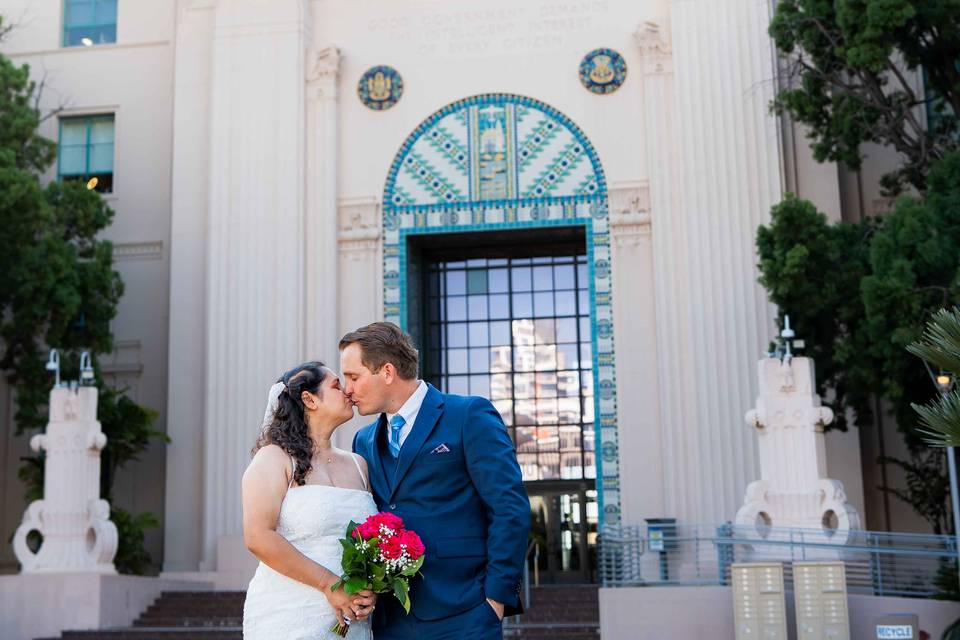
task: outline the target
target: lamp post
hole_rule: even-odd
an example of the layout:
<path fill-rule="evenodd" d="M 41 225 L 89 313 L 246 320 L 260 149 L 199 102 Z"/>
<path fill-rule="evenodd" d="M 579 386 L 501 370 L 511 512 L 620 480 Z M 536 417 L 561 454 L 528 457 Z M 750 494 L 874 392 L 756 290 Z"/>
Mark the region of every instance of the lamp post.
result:
<path fill-rule="evenodd" d="M 954 529 L 955 546 L 958 552 L 958 575 L 960 575 L 960 496 L 958 490 L 958 481 L 955 454 L 955 447 L 951 446 L 946 448 L 950 486 L 951 507 Z M 953 375 L 941 371 L 935 374 L 929 364 L 924 360 L 927 371 L 942 397 L 946 397 L 952 390 L 956 382 Z"/>

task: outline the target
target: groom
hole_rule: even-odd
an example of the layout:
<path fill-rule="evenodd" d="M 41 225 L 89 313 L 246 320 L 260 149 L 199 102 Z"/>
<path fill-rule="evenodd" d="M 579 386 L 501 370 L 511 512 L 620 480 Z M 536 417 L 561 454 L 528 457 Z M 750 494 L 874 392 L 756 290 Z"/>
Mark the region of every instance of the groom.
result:
<path fill-rule="evenodd" d="M 367 460 L 372 492 L 379 510 L 394 513 L 421 536 L 427 550 L 422 575 L 411 582 L 411 612 L 408 616 L 394 597 L 381 598 L 372 620 L 376 640 L 471 638 L 479 640 L 502 639 L 502 618 L 522 612 L 520 588 L 529 528 L 529 503 L 512 442 L 498 412 L 487 399 L 446 394 L 417 378 L 418 353 L 409 336 L 393 323 L 378 322 L 349 333 L 340 340 L 341 367 L 346 393 L 362 415 L 379 415 L 377 421 L 359 430 L 353 441 L 353 450 Z"/>

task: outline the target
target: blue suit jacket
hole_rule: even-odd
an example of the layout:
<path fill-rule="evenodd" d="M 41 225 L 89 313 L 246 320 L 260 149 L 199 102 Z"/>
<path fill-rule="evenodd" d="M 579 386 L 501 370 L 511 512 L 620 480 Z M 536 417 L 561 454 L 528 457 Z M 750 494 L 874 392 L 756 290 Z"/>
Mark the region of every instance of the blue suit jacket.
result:
<path fill-rule="evenodd" d="M 457 614 L 483 603 L 487 597 L 505 604 L 507 616 L 522 611 L 520 592 L 530 519 L 530 505 L 512 442 L 499 414 L 488 399 L 444 394 L 430 385 L 410 434 L 404 442 L 392 481 L 384 468 L 377 440 L 387 428 L 385 415 L 356 433 L 352 449 L 367 459 L 371 489 L 379 510 L 400 515 L 408 528 L 419 533 L 427 551 L 421 575 L 411 582 L 412 613 L 422 620 L 434 620 Z M 449 452 L 433 453 L 444 444 Z"/>

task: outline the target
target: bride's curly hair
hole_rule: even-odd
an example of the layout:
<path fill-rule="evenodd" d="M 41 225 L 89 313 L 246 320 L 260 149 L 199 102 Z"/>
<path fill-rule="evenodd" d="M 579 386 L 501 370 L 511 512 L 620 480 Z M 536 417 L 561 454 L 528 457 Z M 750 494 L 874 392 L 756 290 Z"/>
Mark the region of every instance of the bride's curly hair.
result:
<path fill-rule="evenodd" d="M 253 449 L 253 453 L 270 444 L 276 444 L 292 457 L 295 462 L 293 481 L 297 486 L 305 485 L 305 478 L 312 468 L 314 446 L 305 417 L 305 410 L 302 399 L 302 392 L 307 391 L 319 396 L 321 384 L 330 372 L 321 361 L 311 361 L 293 368 L 277 380 L 285 385 L 277 400 L 277 406 L 270 424 L 262 431 Z"/>

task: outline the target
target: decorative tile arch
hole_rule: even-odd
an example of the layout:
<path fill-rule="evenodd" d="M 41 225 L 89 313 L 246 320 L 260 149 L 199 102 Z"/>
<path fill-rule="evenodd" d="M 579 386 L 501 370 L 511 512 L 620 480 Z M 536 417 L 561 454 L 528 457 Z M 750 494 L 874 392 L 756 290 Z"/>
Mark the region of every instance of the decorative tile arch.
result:
<path fill-rule="evenodd" d="M 599 159 L 587 137 L 571 120 L 551 106 L 531 98 L 510 94 L 483 94 L 457 101 L 432 114 L 404 141 L 388 173 L 383 198 L 383 292 L 385 320 L 407 327 L 407 237 L 413 235 L 572 226 L 584 226 L 591 274 L 590 286 L 595 410 L 598 445 L 597 460 L 597 487 L 601 524 L 617 524 L 620 520 L 617 418 L 612 301 L 611 256 L 606 182 Z"/>

